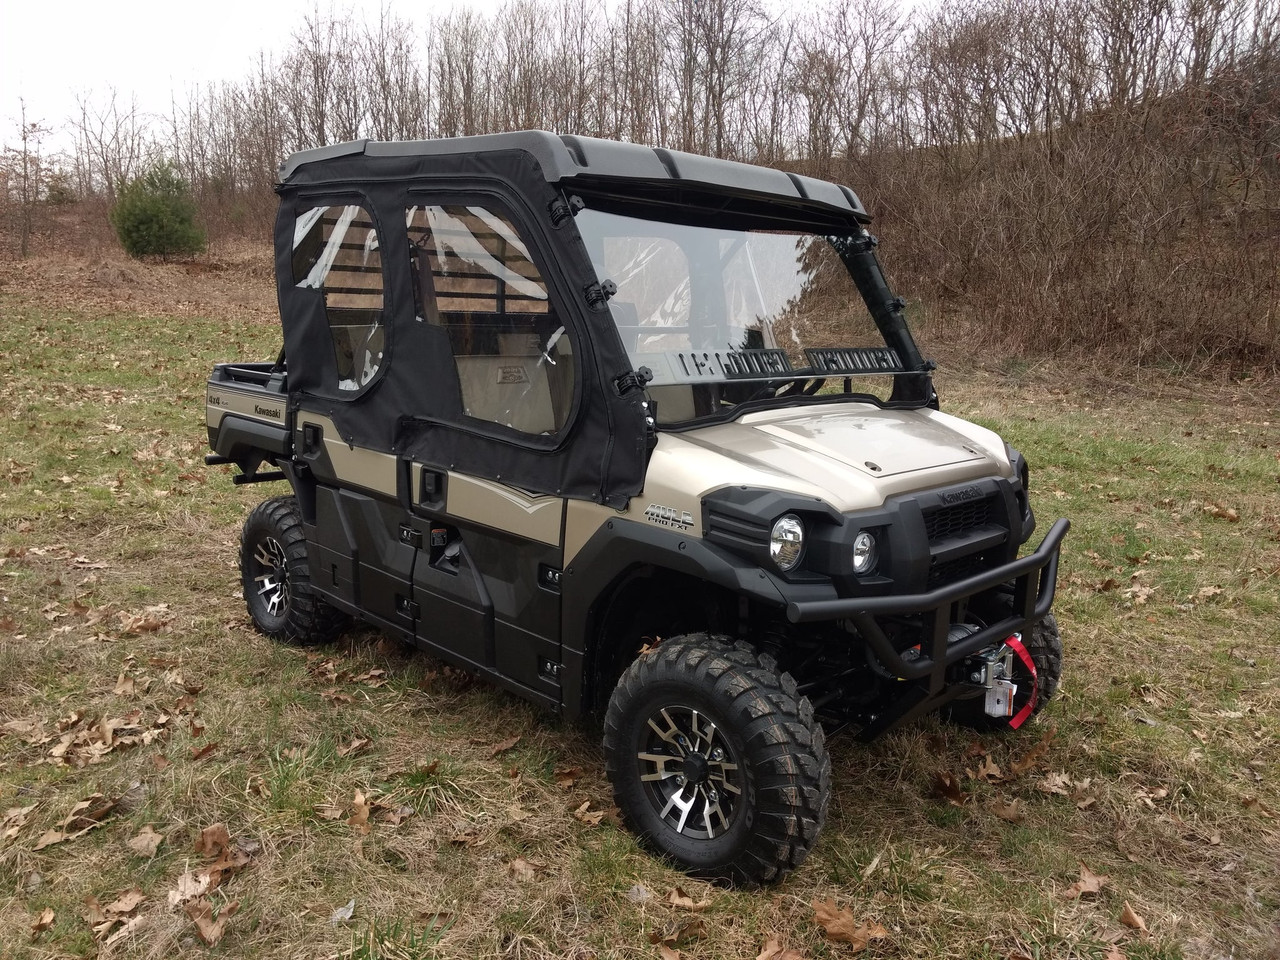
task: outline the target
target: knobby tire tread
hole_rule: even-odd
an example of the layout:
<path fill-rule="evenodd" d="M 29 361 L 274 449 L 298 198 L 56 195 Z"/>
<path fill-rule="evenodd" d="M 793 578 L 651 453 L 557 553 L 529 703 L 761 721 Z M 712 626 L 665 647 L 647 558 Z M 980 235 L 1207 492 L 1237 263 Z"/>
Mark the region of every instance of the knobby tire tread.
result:
<path fill-rule="evenodd" d="M 706 683 L 705 693 L 723 713 L 725 722 L 733 724 L 744 745 L 743 763 L 749 763 L 754 773 L 755 825 L 739 848 L 722 864 L 692 871 L 707 877 L 748 884 L 772 882 L 799 866 L 809 853 L 826 819 L 831 769 L 822 729 L 808 700 L 799 696 L 793 677 L 779 671 L 773 658 L 758 654 L 747 644 L 705 634 L 693 634 L 666 640 L 652 652 L 635 660 L 623 674 L 605 719 L 606 768 L 625 821 L 633 831 L 644 837 L 646 828 L 629 810 L 630 803 L 648 803 L 645 797 L 629 798 L 621 787 L 621 763 L 631 763 L 624 734 L 625 708 L 642 700 L 651 685 L 674 680 L 694 688 Z M 649 842 L 665 852 L 657 838 L 649 837 Z"/>

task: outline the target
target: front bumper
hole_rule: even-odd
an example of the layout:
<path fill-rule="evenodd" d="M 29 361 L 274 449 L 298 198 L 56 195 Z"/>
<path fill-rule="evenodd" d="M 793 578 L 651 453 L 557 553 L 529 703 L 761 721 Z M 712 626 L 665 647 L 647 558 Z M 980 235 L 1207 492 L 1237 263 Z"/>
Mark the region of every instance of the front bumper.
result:
<path fill-rule="evenodd" d="M 947 685 L 947 675 L 952 667 L 981 650 L 1025 630 L 1049 612 L 1054 599 L 1061 541 L 1070 528 L 1070 521 L 1061 518 L 1054 523 L 1038 548 L 1032 554 L 931 591 L 919 594 L 789 602 L 785 612 L 791 623 L 848 620 L 867 642 L 886 671 L 904 680 L 924 680 L 917 698 L 890 716 L 881 717 L 861 732 L 866 740 L 921 714 L 937 709 L 963 691 L 963 685 Z M 952 607 L 958 602 L 1006 584 L 1013 584 L 1012 615 L 948 644 Z M 894 647 L 876 617 L 918 615 L 923 621 L 920 649 L 909 660 Z"/>

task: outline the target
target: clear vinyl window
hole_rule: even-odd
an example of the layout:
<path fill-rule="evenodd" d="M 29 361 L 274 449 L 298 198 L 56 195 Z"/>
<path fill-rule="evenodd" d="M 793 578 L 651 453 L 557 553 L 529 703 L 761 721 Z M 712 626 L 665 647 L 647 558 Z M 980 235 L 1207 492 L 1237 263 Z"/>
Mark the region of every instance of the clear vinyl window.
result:
<path fill-rule="evenodd" d="M 355 393 L 375 378 L 382 364 L 385 346 L 383 271 L 378 233 L 371 216 L 359 205 L 313 207 L 299 214 L 295 223 L 293 250 L 293 279 L 298 288 L 322 290 L 333 346 L 340 390 Z"/>
<path fill-rule="evenodd" d="M 548 295 L 548 288 L 526 245 L 508 218 L 487 205 L 415 205 L 406 211 L 419 320 L 446 328 L 460 387 L 464 414 L 535 436 L 556 433 L 567 423 L 573 400 L 574 371 L 572 345 Z"/>

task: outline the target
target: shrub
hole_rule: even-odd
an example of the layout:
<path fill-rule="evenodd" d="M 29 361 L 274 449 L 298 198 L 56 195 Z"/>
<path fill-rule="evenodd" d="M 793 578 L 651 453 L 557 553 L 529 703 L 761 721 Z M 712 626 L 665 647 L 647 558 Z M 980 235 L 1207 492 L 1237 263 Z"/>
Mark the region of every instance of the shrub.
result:
<path fill-rule="evenodd" d="M 161 162 L 124 186 L 110 215 L 110 220 L 126 252 L 131 256 L 158 255 L 165 259 L 170 255 L 189 255 L 202 251 L 205 246 L 205 234 L 195 223 L 196 208 L 187 185 L 169 164 Z"/>

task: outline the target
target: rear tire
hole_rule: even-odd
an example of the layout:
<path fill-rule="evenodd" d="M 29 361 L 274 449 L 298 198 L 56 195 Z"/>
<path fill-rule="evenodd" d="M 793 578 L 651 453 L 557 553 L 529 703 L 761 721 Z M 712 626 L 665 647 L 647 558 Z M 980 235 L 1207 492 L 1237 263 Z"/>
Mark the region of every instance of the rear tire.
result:
<path fill-rule="evenodd" d="M 803 862 L 824 824 L 829 797 L 830 767 L 822 730 L 807 699 L 798 695 L 792 676 L 779 671 L 773 659 L 721 637 L 695 634 L 670 639 L 630 664 L 613 693 L 606 716 L 604 738 L 607 772 L 624 822 L 642 841 L 695 876 L 735 883 L 756 884 L 776 881 Z"/>
<path fill-rule="evenodd" d="M 240 556 L 242 588 L 248 611 L 256 629 L 273 640 L 296 645 L 315 645 L 329 642 L 342 632 L 347 622 L 346 616 L 325 602 L 313 589 L 301 516 L 294 496 L 283 496 L 262 501 L 250 514 L 243 527 Z"/>

